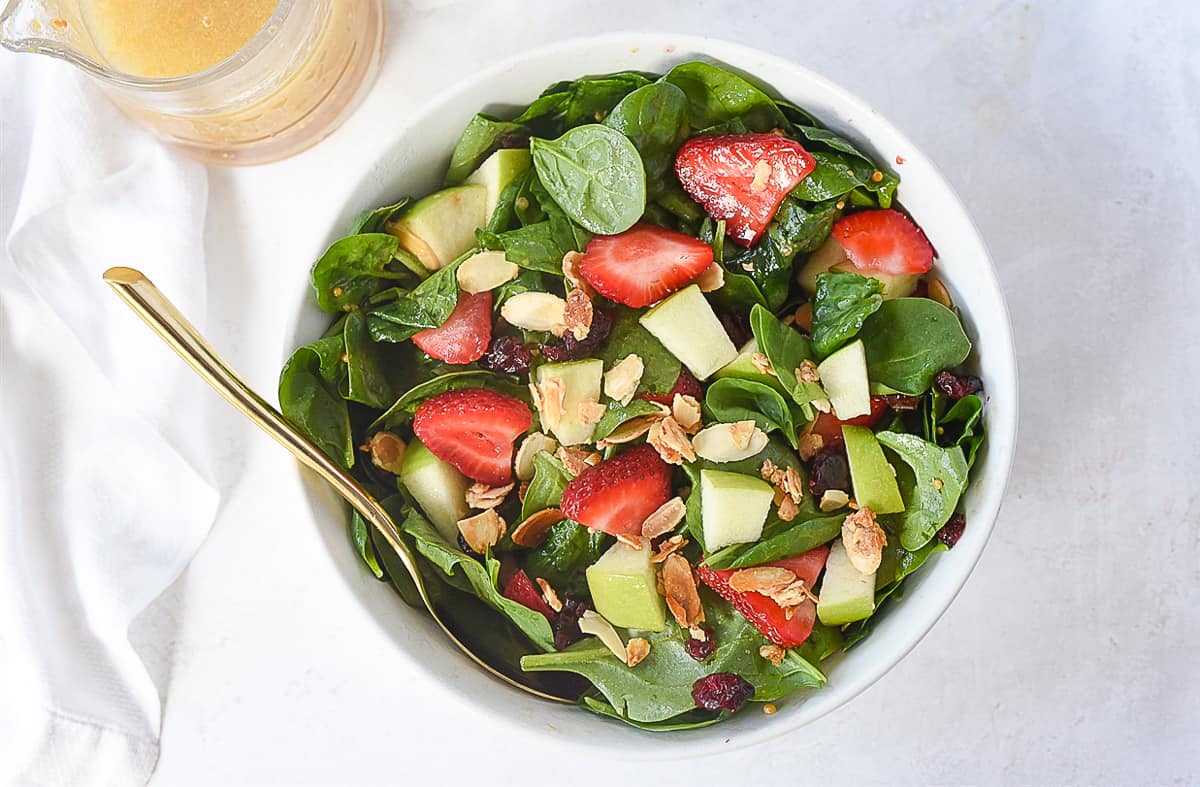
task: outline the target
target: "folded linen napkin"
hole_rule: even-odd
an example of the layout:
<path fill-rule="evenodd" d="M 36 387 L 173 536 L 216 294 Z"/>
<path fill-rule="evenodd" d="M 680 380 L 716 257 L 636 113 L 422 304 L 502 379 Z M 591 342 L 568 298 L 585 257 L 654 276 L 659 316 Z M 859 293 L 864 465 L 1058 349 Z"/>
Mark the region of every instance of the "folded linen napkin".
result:
<path fill-rule="evenodd" d="M 63 63 L 4 53 L 0 59 L 0 239 L 0 615 L 0 785 L 141 785 L 148 780 L 157 757 L 161 708 L 158 690 L 128 639 L 130 622 L 176 578 L 198 547 L 215 516 L 218 498 L 207 458 L 213 439 L 209 415 L 217 400 L 100 280 L 103 269 L 120 264 L 142 267 L 202 329 L 205 312 L 204 227 L 208 183 L 205 168 L 170 151 L 122 115 L 88 79 Z"/>

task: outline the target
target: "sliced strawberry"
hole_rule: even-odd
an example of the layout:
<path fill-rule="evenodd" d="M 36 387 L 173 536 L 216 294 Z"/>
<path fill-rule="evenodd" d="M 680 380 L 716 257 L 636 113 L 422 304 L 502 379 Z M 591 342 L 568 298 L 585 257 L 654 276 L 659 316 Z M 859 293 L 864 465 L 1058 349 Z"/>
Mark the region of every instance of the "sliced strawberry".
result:
<path fill-rule="evenodd" d="M 650 224 L 639 224 L 615 236 L 596 236 L 587 245 L 584 257 L 579 265 L 580 274 L 600 293 L 612 301 L 636 308 L 648 306 L 681 289 L 707 269 L 713 262 L 712 248 L 706 243 L 690 236 Z"/>
<path fill-rule="evenodd" d="M 784 198 L 815 168 L 815 160 L 797 141 L 772 133 L 695 137 L 680 148 L 675 161 L 676 173 L 684 188 L 694 200 L 702 205 L 714 220 L 726 220 L 726 235 L 747 248 L 757 241 L 775 215 Z"/>
<path fill-rule="evenodd" d="M 503 596 L 544 615 L 548 621 L 553 622 L 555 614 L 524 570 L 518 570 L 510 579 L 504 587 Z"/>
<path fill-rule="evenodd" d="M 826 448 L 840 446 L 843 442 L 843 436 L 841 427 L 845 425 L 862 426 L 873 428 L 882 418 L 889 409 L 888 399 L 884 396 L 870 396 L 870 410 L 868 414 L 845 420 L 840 420 L 832 413 L 818 413 L 810 428 L 805 431 L 822 437 L 822 447 Z"/>
<path fill-rule="evenodd" d="M 445 322 L 437 328 L 423 330 L 412 336 L 412 342 L 431 357 L 453 364 L 466 364 L 476 361 L 485 354 L 491 341 L 492 327 L 492 292 L 486 291 L 475 294 L 460 292 L 455 308 Z"/>
<path fill-rule="evenodd" d="M 636 398 L 640 398 L 669 406 L 673 403 L 675 394 L 691 396 L 699 401 L 703 401 L 703 390 L 700 383 L 685 367 L 681 367 L 679 375 L 670 391 L 664 394 L 646 393 L 639 394 Z"/>
<path fill-rule="evenodd" d="M 716 570 L 701 566 L 699 570 L 700 579 L 733 606 L 765 636 L 775 644 L 785 648 L 797 647 L 805 641 L 811 633 L 816 617 L 816 606 L 811 600 L 793 608 L 791 617 L 771 598 L 753 591 L 739 592 L 731 589 L 729 579 L 738 569 Z M 821 546 L 800 555 L 764 564 L 768 566 L 785 568 L 791 571 L 810 588 L 814 587 L 828 557 L 829 546 Z"/>
<path fill-rule="evenodd" d="M 413 422 L 413 431 L 423 444 L 436 456 L 454 466 L 471 479 L 494 486 L 500 486 L 511 482 L 514 440 L 529 429 L 532 423 L 532 415 L 528 406 L 519 399 L 485 389 L 457 389 L 440 394 L 423 402 L 416 411 Z"/>
<path fill-rule="evenodd" d="M 566 485 L 560 506 L 565 516 L 590 528 L 614 535 L 637 535 L 645 519 L 671 497 L 671 469 L 650 445 L 640 445 L 584 470 Z"/>
<path fill-rule="evenodd" d="M 866 275 L 876 272 L 894 276 L 923 274 L 932 268 L 934 251 L 922 231 L 904 214 L 891 209 L 857 212 L 839 220 L 832 226 L 831 237 L 837 240 L 856 269 Z"/>

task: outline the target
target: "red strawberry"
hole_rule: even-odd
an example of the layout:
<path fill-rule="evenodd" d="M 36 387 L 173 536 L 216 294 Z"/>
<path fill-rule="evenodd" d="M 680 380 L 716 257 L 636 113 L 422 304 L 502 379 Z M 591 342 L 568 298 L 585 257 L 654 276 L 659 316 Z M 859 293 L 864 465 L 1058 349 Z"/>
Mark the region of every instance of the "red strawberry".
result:
<path fill-rule="evenodd" d="M 457 389 L 440 394 L 423 402 L 416 411 L 413 422 L 413 431 L 423 444 L 437 457 L 451 464 L 471 479 L 494 486 L 501 486 L 511 482 L 514 440 L 529 429 L 532 423 L 532 415 L 527 405 L 518 399 L 486 389 Z"/>
<path fill-rule="evenodd" d="M 548 621 L 553 622 L 555 612 L 544 599 L 524 570 L 518 570 L 510 579 L 504 587 L 503 596 L 544 615 Z"/>
<path fill-rule="evenodd" d="M 932 268 L 934 251 L 923 232 L 904 214 L 891 209 L 857 212 L 839 220 L 832 226 L 831 237 L 837 240 L 856 269 L 866 275 L 875 272 L 896 276 L 923 274 Z"/>
<path fill-rule="evenodd" d="M 648 306 L 681 289 L 713 264 L 713 252 L 709 245 L 691 236 L 649 224 L 638 224 L 628 230 L 615 236 L 596 236 L 588 244 L 579 268 L 581 276 L 600 293 L 612 301 L 636 308 Z"/>
<path fill-rule="evenodd" d="M 815 168 L 815 159 L 796 141 L 775 133 L 699 136 L 686 142 L 676 155 L 675 171 L 684 188 L 693 199 L 702 205 L 714 220 L 726 219 L 726 235 L 747 248 L 754 244 L 765 230 L 788 193 Z"/>
<path fill-rule="evenodd" d="M 841 445 L 843 441 L 842 426 L 847 425 L 873 427 L 880 421 L 889 408 L 888 401 L 885 396 L 870 396 L 870 410 L 868 414 L 845 420 L 840 420 L 832 413 L 817 413 L 817 417 L 812 423 L 812 428 L 805 431 L 822 437 L 822 447 L 826 448 Z"/>
<path fill-rule="evenodd" d="M 673 402 L 675 394 L 687 395 L 691 396 L 699 401 L 703 401 L 703 391 L 699 382 L 685 367 L 681 367 L 679 375 L 671 390 L 665 394 L 643 393 L 636 397 L 670 406 Z"/>
<path fill-rule="evenodd" d="M 737 592 L 730 587 L 729 579 L 738 569 L 715 570 L 701 565 L 699 572 L 701 580 L 732 605 L 764 635 L 775 644 L 785 648 L 797 647 L 805 641 L 811 633 L 816 617 L 816 605 L 808 600 L 794 609 L 790 620 L 782 608 L 771 598 L 753 591 Z M 764 565 L 789 569 L 810 588 L 814 587 L 828 557 L 829 546 L 821 546 L 800 555 L 764 564 Z"/>
<path fill-rule="evenodd" d="M 487 350 L 491 340 L 492 328 L 491 316 L 492 304 L 492 292 L 486 291 L 475 294 L 460 292 L 455 308 L 445 322 L 437 328 L 423 330 L 412 336 L 412 342 L 431 357 L 453 364 L 466 364 L 478 360 Z"/>
<path fill-rule="evenodd" d="M 584 470 L 566 485 L 560 506 L 565 516 L 590 528 L 614 535 L 625 534 L 636 535 L 647 517 L 671 497 L 671 469 L 650 445 L 640 445 Z"/>

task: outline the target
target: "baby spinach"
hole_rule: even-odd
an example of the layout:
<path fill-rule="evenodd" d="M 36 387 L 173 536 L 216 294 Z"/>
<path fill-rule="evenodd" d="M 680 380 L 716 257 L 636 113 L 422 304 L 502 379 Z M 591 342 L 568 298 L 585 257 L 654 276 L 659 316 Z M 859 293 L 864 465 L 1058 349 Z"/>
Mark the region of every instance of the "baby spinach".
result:
<path fill-rule="evenodd" d="M 927 433 L 927 439 L 940 445 L 956 445 L 964 449 L 969 467 L 973 466 L 976 455 L 985 438 L 982 417 L 983 402 L 979 396 L 972 394 L 962 398 L 946 409 L 946 396 L 935 389 L 929 400 L 929 407 L 933 412 L 932 435 Z"/>
<path fill-rule="evenodd" d="M 897 476 L 906 508 L 902 513 L 893 515 L 888 520 L 899 533 L 901 547 L 911 551 L 925 546 L 952 515 L 967 482 L 968 468 L 962 449 L 958 447 L 942 448 L 915 435 L 883 431 L 875 435 L 880 444 L 894 452 L 912 469 L 915 479 L 914 483 L 904 483 L 908 479 Z"/>
<path fill-rule="evenodd" d="M 878 279 L 864 277 L 854 272 L 825 272 L 817 276 L 817 286 L 813 301 L 812 340 L 813 347 L 819 357 L 824 358 L 857 335 L 867 317 L 879 309 L 883 301 L 883 285 Z"/>
<path fill-rule="evenodd" d="M 345 372 L 339 357 L 344 351 L 344 339 L 340 336 L 323 339 L 296 350 L 285 365 L 280 375 L 278 395 L 282 413 L 290 422 L 332 459 L 348 469 L 354 465 L 355 455 L 347 404 L 339 392 L 337 379 Z"/>
<path fill-rule="evenodd" d="M 845 515 L 815 517 L 792 523 L 780 521 L 770 534 L 764 529 L 763 539 L 751 544 L 739 544 L 715 552 L 705 560 L 705 564 L 715 569 L 725 569 L 749 567 L 801 554 L 831 541 L 840 534 Z"/>
<path fill-rule="evenodd" d="M 356 510 L 351 510 L 350 535 L 355 549 L 369 569 L 377 579 L 383 579 L 384 573 L 380 565 L 370 534 L 370 526 Z"/>
<path fill-rule="evenodd" d="M 715 291 L 707 294 L 713 305 L 722 310 L 737 313 L 745 313 L 755 306 L 766 306 L 767 302 L 765 297 L 754 280 L 740 268 L 730 268 L 729 264 L 724 264 L 724 285 Z"/>
<path fill-rule="evenodd" d="M 584 696 L 581 701 L 582 707 L 599 715 L 618 720 L 642 730 L 653 732 L 664 732 L 695 729 L 707 727 L 729 717 L 727 712 L 713 712 L 696 710 L 659 722 L 639 722 L 622 715 L 606 701 L 592 696 Z"/>
<path fill-rule="evenodd" d="M 376 233 L 383 232 L 388 221 L 402 208 L 410 201 L 407 196 L 394 203 L 371 210 L 367 210 L 357 216 L 350 228 L 348 235 L 355 235 L 363 233 Z"/>
<path fill-rule="evenodd" d="M 375 341 L 404 342 L 423 329 L 440 327 L 447 320 L 457 304 L 459 290 L 456 275 L 461 259 L 452 264 L 440 269 L 418 285 L 407 295 L 401 294 L 393 300 L 371 308 L 367 313 L 368 327 Z"/>
<path fill-rule="evenodd" d="M 727 267 L 734 271 L 744 271 L 764 296 L 765 305 L 771 309 L 778 309 L 786 302 L 791 293 L 793 264 L 797 254 L 815 250 L 827 237 L 833 222 L 841 212 L 833 201 L 807 206 L 792 198 L 785 198 L 766 234 L 755 246 L 742 252 L 728 261 Z"/>
<path fill-rule="evenodd" d="M 485 388 L 521 398 L 528 398 L 528 390 L 517 382 L 515 378 L 480 369 L 469 369 L 444 373 L 413 386 L 394 401 L 389 408 L 371 424 L 370 431 L 393 428 L 410 420 L 421 403 L 430 398 L 448 391 L 466 388 Z"/>
<path fill-rule="evenodd" d="M 656 82 L 639 88 L 625 96 L 605 119 L 604 124 L 622 133 L 632 141 L 642 158 L 646 174 L 648 191 L 653 195 L 661 194 L 673 180 L 674 155 L 689 135 L 688 99 L 681 89 L 667 82 Z"/>
<path fill-rule="evenodd" d="M 523 519 L 539 511 L 559 506 L 565 488 L 570 479 L 561 461 L 547 452 L 543 451 L 533 456 L 534 475 L 529 484 L 522 506 L 521 515 Z"/>
<path fill-rule="evenodd" d="M 872 176 L 878 170 L 872 162 L 864 159 L 833 152 L 814 151 L 812 154 L 816 162 L 814 170 L 798 184 L 791 194 L 794 198 L 812 202 L 841 198 L 857 187 L 872 183 Z"/>
<path fill-rule="evenodd" d="M 706 392 L 705 405 L 718 421 L 729 423 L 744 420 L 752 420 L 765 432 L 779 430 L 794 448 L 797 444 L 796 428 L 788 402 L 774 389 L 768 385 L 750 380 L 734 378 L 722 378 L 713 382 Z"/>
<path fill-rule="evenodd" d="M 693 61 L 676 66 L 661 79 L 681 89 L 687 97 L 692 128 L 707 129 L 732 120 L 740 120 L 750 131 L 763 132 L 778 128 L 788 129 L 790 125 L 774 101 L 764 92 L 739 75 L 711 63 Z"/>
<path fill-rule="evenodd" d="M 589 595 L 584 570 L 598 560 L 607 547 L 607 536 L 599 531 L 589 532 L 587 528 L 575 522 L 565 519 L 552 527 L 542 544 L 530 551 L 524 562 L 524 569 L 531 579 L 542 578 L 549 582 L 559 593 L 580 597 Z"/>
<path fill-rule="evenodd" d="M 485 114 L 476 114 L 464 129 L 452 153 L 449 167 L 443 185 L 449 186 L 460 185 L 492 152 L 501 147 L 517 146 L 527 138 L 528 132 L 520 122 L 503 121 Z"/>
<path fill-rule="evenodd" d="M 573 128 L 585 123 L 597 122 L 605 118 L 631 92 L 650 84 L 650 80 L 642 73 L 628 71 L 604 75 L 585 77 L 575 80 L 570 86 L 568 100 L 563 108 L 563 122 L 566 128 Z"/>
<path fill-rule="evenodd" d="M 750 315 L 751 328 L 759 348 L 768 358 L 780 382 L 798 405 L 805 406 L 815 400 L 825 398 L 825 393 L 819 383 L 802 381 L 795 375 L 803 360 L 814 360 L 814 355 L 808 339 L 791 327 L 780 321 L 766 309 L 757 305 L 752 308 Z"/>
<path fill-rule="evenodd" d="M 572 220 L 592 233 L 610 235 L 619 233 L 631 227 L 641 216 L 645 208 L 646 194 L 645 172 L 637 150 L 628 138 L 611 128 L 596 123 L 572 128 L 556 140 L 533 138 L 530 142 L 534 165 L 540 180 L 554 200 Z"/>
<path fill-rule="evenodd" d="M 560 243 L 549 220 L 543 221 L 504 232 L 495 236 L 496 241 L 505 254 L 506 259 L 526 269 L 562 275 L 562 259 L 568 251 L 577 251 L 573 244 L 564 248 Z"/>
<path fill-rule="evenodd" d="M 864 342 L 869 377 L 872 382 L 882 383 L 904 394 L 919 395 L 928 390 L 937 372 L 963 363 L 972 348 L 955 313 L 933 300 L 925 298 L 901 298 L 885 301 L 876 312 L 866 319 L 859 335 Z"/>
<path fill-rule="evenodd" d="M 621 307 L 615 315 L 608 339 L 596 357 L 604 361 L 605 368 L 609 369 L 618 361 L 631 354 L 636 354 L 643 360 L 644 370 L 637 392 L 661 394 L 671 390 L 680 374 L 681 362 L 640 324 L 638 311 Z"/>
<path fill-rule="evenodd" d="M 591 681 L 620 716 L 638 722 L 663 722 L 695 709 L 691 689 L 695 680 L 716 672 L 735 672 L 755 687 L 754 701 L 773 701 L 796 689 L 818 687 L 826 681 L 819 669 L 791 651 L 777 667 L 759 655 L 759 647 L 768 641 L 744 618 L 705 589 L 700 593 L 706 615 L 705 625 L 712 630 L 717 644 L 715 652 L 703 663 L 695 661 L 684 650 L 687 633 L 672 625 L 658 633 L 636 632 L 651 642 L 650 654 L 633 670 L 618 660 L 595 638 L 587 638 L 564 651 L 527 656 L 521 660 L 522 669 L 529 671 L 568 671 L 582 675 Z"/>
<path fill-rule="evenodd" d="M 406 278 L 408 274 L 391 271 L 387 269 L 398 246 L 397 237 L 382 233 L 368 233 L 348 236 L 337 241 L 313 264 L 311 279 L 321 310 L 333 313 L 350 310 L 370 296 L 386 288 L 389 280 Z"/>

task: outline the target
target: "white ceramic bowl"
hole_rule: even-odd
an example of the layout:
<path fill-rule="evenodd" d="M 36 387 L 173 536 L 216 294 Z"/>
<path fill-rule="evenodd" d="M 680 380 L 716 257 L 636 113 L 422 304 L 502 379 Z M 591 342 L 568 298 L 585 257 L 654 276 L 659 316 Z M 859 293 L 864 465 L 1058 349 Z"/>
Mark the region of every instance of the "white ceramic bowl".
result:
<path fill-rule="evenodd" d="M 422 669 L 451 689 L 490 709 L 490 718 L 553 735 L 556 741 L 603 748 L 611 756 L 642 758 L 694 756 L 747 745 L 791 732 L 848 702 L 887 672 L 917 644 L 949 606 L 979 559 L 997 516 L 1012 461 L 1017 424 L 1017 382 L 1011 331 L 1005 302 L 983 242 L 963 205 L 929 159 L 866 103 L 822 77 L 779 57 L 719 40 L 670 34 L 616 34 L 562 42 L 518 57 L 488 69 L 454 88 L 379 142 L 388 148 L 367 172 L 361 174 L 353 198 L 332 221 L 328 241 L 336 240 L 360 210 L 393 201 L 399 195 L 423 195 L 439 186 L 454 142 L 471 116 L 482 109 L 499 112 L 531 101 L 550 83 L 579 76 L 629 69 L 660 73 L 681 62 L 696 59 L 714 60 L 747 74 L 802 107 L 894 168 L 902 178 L 898 197 L 926 232 L 938 251 L 937 268 L 962 310 L 988 396 L 986 413 L 988 437 L 965 497 L 966 532 L 952 551 L 938 555 L 907 582 L 904 599 L 890 608 L 863 644 L 824 663 L 829 682 L 824 688 L 785 699 L 774 718 L 750 711 L 713 727 L 662 736 L 601 719 L 582 709 L 534 700 L 489 678 L 458 653 L 423 614 L 404 605 L 385 583 L 363 581 L 365 570 L 345 538 L 345 507 L 313 476 L 305 480 L 320 533 L 343 578 L 397 644 L 397 670 Z M 318 337 L 328 324 L 304 281 L 296 282 L 302 301 L 285 353 Z"/>

